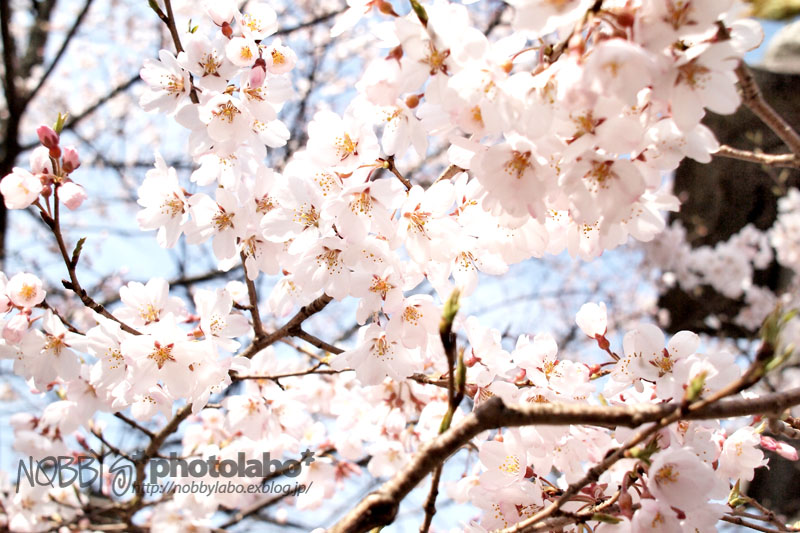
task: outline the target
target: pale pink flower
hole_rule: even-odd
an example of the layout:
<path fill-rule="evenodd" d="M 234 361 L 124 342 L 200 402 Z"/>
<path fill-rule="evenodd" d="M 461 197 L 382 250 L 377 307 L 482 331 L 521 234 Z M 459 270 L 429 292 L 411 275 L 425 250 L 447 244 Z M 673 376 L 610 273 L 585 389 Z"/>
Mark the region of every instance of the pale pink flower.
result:
<path fill-rule="evenodd" d="M 376 385 L 382 382 L 387 376 L 397 381 L 404 381 L 413 371 L 413 366 L 410 350 L 401 345 L 397 340 L 390 339 L 382 328 L 376 324 L 372 323 L 359 329 L 357 346 L 340 354 L 331 361 L 331 366 L 336 369 L 354 368 L 359 381 L 364 385 Z"/>
<path fill-rule="evenodd" d="M 263 2 L 249 1 L 245 7 L 242 14 L 236 18 L 240 25 L 242 31 L 245 36 L 253 40 L 261 40 L 274 33 L 278 28 L 276 11 L 267 3 Z"/>
<path fill-rule="evenodd" d="M 691 450 L 680 448 L 670 448 L 652 456 L 652 461 L 649 468 L 647 486 L 651 493 L 662 503 L 686 511 L 690 511 L 704 505 L 709 499 L 713 497 L 714 489 L 720 487 L 720 479 L 715 476 L 711 467 L 701 460 Z"/>
<path fill-rule="evenodd" d="M 259 57 L 258 46 L 254 40 L 241 37 L 234 37 L 228 41 L 225 47 L 225 55 L 229 61 L 238 67 L 251 67 Z"/>
<path fill-rule="evenodd" d="M 18 273 L 9 280 L 5 287 L 6 294 L 14 305 L 24 308 L 32 308 L 39 304 L 44 300 L 46 293 L 43 289 L 42 281 L 38 277 L 33 274 L 27 273 Z"/>
<path fill-rule="evenodd" d="M 750 426 L 744 426 L 725 439 L 719 459 L 718 474 L 726 478 L 731 478 L 735 480 L 742 479 L 750 482 L 753 478 L 755 469 L 767 464 L 762 451 L 757 448 L 762 441 L 761 436 Z"/>
<path fill-rule="evenodd" d="M 40 179 L 26 170 L 18 167 L 14 167 L 11 174 L 7 175 L 0 180 L 0 192 L 3 196 L 5 204 L 8 209 L 22 209 L 26 208 L 36 201 L 42 190 L 42 185 Z"/>
<path fill-rule="evenodd" d="M 631 522 L 630 533 L 683 533 L 683 529 L 680 524 L 675 512 L 669 508 L 669 504 L 663 503 L 650 499 L 645 499 L 641 501 L 641 506 L 635 513 Z"/>
<path fill-rule="evenodd" d="M 157 241 L 159 245 L 165 248 L 173 247 L 182 233 L 189 218 L 187 203 L 183 188 L 179 185 L 176 172 L 173 167 L 167 167 L 166 163 L 161 155 L 157 153 L 155 159 L 155 168 L 148 171 L 144 181 L 138 190 L 138 204 L 144 208 L 136 216 L 139 227 L 144 230 L 157 230 Z"/>
<path fill-rule="evenodd" d="M 159 53 L 159 60 L 146 59 L 140 73 L 141 78 L 145 81 L 147 88 L 140 98 L 139 102 L 142 108 L 146 111 L 156 110 L 162 113 L 172 113 L 176 111 L 182 102 L 187 99 L 191 84 L 189 72 L 183 69 L 175 57 L 169 51 L 161 49 Z"/>

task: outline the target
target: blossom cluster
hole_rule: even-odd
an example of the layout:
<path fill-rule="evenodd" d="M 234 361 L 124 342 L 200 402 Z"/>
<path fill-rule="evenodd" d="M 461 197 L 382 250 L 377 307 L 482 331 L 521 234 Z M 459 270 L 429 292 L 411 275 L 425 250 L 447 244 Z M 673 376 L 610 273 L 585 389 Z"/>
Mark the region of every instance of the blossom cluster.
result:
<path fill-rule="evenodd" d="M 0 306 L 4 311 L 0 357 L 14 359 L 14 371 L 38 391 L 56 390 L 60 397 L 41 413 L 14 416 L 15 448 L 36 457 L 82 453 L 69 438 L 94 425 L 96 413 L 125 411 L 144 424 L 160 414 L 169 419 L 177 405 L 191 404 L 192 417 L 180 444 L 184 456 L 230 458 L 320 450 L 319 458 L 296 478 L 311 489 L 285 501 L 301 509 L 319 508 L 348 479 L 367 471 L 376 478 L 396 475 L 425 443 L 436 437 L 449 410 L 446 357 L 440 339 L 441 303 L 453 293 L 472 295 L 482 274 L 501 275 L 514 263 L 565 251 L 587 261 L 630 240 L 649 241 L 665 229 L 662 212 L 679 208 L 662 177 L 687 156 L 706 163 L 719 146 L 712 132 L 700 123 L 706 110 L 731 114 L 740 104 L 734 72 L 743 54 L 761 41 L 759 25 L 736 17 L 734 0 L 514 1 L 513 33 L 493 42 L 472 25 L 467 7 L 438 0 L 400 17 L 387 2 L 352 2 L 333 28 L 334 36 L 347 32 L 374 6 L 382 20 L 377 33 L 386 54 L 367 65 L 353 100 L 342 113 L 320 108 L 308 125 L 308 142 L 277 170 L 264 164 L 268 150 L 284 146 L 291 135 L 279 113 L 295 95 L 290 76 L 299 58 L 277 37 L 278 15 L 267 3 L 250 2 L 242 9 L 228 0 L 208 3 L 190 32 L 182 33 L 183 51 L 144 62 L 142 108 L 163 114 L 189 130 L 192 192 L 160 155 L 139 188 L 137 223 L 164 247 L 209 244 L 222 271 L 243 263 L 246 279 L 213 290 L 194 290 L 192 303 L 172 295 L 165 279 L 128 283 L 119 291 L 120 304 L 110 312 L 95 308 L 94 325 L 83 333 L 46 304 L 42 280 L 27 272 L 0 279 Z M 659 328 L 642 322 L 624 333 L 621 354 L 615 353 L 604 304 L 587 303 L 575 323 L 601 354 L 590 364 L 562 353 L 549 332 L 520 336 L 512 349 L 499 331 L 482 326 L 476 317 L 456 317 L 453 329 L 462 335 L 465 393 L 475 408 L 494 396 L 508 404 L 553 403 L 634 406 L 707 397 L 742 377 L 735 355 L 723 350 L 700 351 L 700 336 L 684 330 L 667 341 Z M 619 502 L 613 517 L 596 531 L 714 531 L 731 490 L 766 464 L 761 447 L 797 460 L 797 452 L 765 436 L 761 421 L 751 420 L 736 429 L 716 421 L 681 422 L 662 428 L 638 454 L 618 461 L 563 509 L 570 512 L 611 499 Z M 447 491 L 451 498 L 484 510 L 465 530 L 478 532 L 511 526 L 535 514 L 633 434 L 625 427 L 569 425 L 524 427 L 481 434 L 474 442 L 479 462 Z M 680 227 L 673 227 L 651 253 L 687 287 L 708 282 L 733 299 L 751 290 L 752 272 L 772 261 L 771 243 L 782 265 L 797 266 L 797 191 L 781 203 L 781 216 L 768 236 L 749 227 L 715 249 L 684 250 Z M 339 301 L 354 297 L 357 340 L 338 354 L 326 342 L 315 366 L 278 356 L 272 346 L 246 353 L 263 338 L 258 310 L 282 317 L 325 296 Z M 80 166 L 77 151 L 61 147 L 57 132 L 40 127 L 41 146 L 31 153 L 30 171 L 18 168 L 0 182 L 8 209 L 38 208 L 64 247 L 58 227 L 58 205 L 78 208 L 86 194 L 69 176 Z M 217 510 L 242 508 L 256 500 L 229 494 L 178 494 L 144 509 L 136 520 L 157 531 L 212 531 Z M 49 530 L 51 515 L 76 516 L 81 496 L 31 488 L 0 502 L 13 531 Z M 426 158 L 432 145 L 446 146 L 447 168 L 437 180 L 402 173 L 405 160 Z M 254 283 L 261 275 L 278 277 L 265 306 L 256 301 Z M 77 261 L 64 254 L 73 276 Z"/>

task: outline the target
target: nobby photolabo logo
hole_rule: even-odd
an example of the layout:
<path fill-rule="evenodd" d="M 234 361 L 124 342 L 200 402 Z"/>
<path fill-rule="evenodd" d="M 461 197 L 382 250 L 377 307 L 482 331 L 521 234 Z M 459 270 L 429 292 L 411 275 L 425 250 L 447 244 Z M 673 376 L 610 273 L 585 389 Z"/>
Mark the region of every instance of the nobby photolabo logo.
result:
<path fill-rule="evenodd" d="M 263 452 L 260 457 L 249 457 L 243 452 L 239 452 L 235 458 L 221 458 L 215 455 L 204 457 L 180 457 L 174 452 L 167 457 L 151 458 L 145 466 L 146 480 L 135 480 L 136 464 L 142 456 L 111 458 L 107 456 L 101 461 L 94 457 L 50 456 L 37 460 L 32 457 L 18 461 L 16 492 L 24 485 L 31 487 L 40 486 L 64 488 L 75 485 L 82 489 L 90 488 L 97 485 L 105 486 L 114 497 L 121 498 L 130 493 L 152 494 L 176 491 L 206 494 L 231 492 L 244 493 L 262 492 L 266 493 L 285 492 L 304 493 L 310 488 L 302 484 L 265 484 L 276 477 L 297 478 L 304 468 L 315 461 L 315 453 L 307 449 L 301 455 L 299 459 L 284 459 L 272 458 L 270 452 Z M 219 478 L 223 478 L 226 483 L 220 484 Z"/>

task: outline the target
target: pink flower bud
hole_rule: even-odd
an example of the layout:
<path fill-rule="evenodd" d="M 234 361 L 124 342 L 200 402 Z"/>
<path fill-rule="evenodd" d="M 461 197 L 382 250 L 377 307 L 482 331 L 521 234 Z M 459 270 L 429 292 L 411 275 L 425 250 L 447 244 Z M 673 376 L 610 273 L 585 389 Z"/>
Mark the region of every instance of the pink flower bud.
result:
<path fill-rule="evenodd" d="M 761 436 L 761 446 L 764 448 L 775 452 L 782 457 L 791 461 L 798 461 L 798 452 L 794 447 L 782 441 L 778 441 L 773 438 L 765 436 Z"/>
<path fill-rule="evenodd" d="M 83 187 L 73 182 L 66 182 L 59 187 L 58 191 L 59 199 L 68 209 L 73 210 L 77 209 L 87 197 L 87 195 Z"/>
<path fill-rule="evenodd" d="M 249 87 L 254 89 L 260 87 L 263 83 L 265 79 L 266 75 L 266 66 L 265 61 L 261 58 L 259 58 L 254 65 L 250 70 L 248 79 Z"/>
<path fill-rule="evenodd" d="M 233 34 L 233 30 L 229 23 L 228 22 L 224 22 L 221 26 L 221 31 L 223 35 L 229 39 L 230 39 Z"/>
<path fill-rule="evenodd" d="M 45 125 L 41 125 L 37 130 L 37 134 L 39 138 L 42 145 L 50 149 L 57 148 L 59 143 L 59 137 L 57 133 L 51 128 Z"/>
<path fill-rule="evenodd" d="M 777 447 L 775 451 L 782 457 L 788 460 L 793 461 L 798 461 L 798 454 L 797 449 L 785 442 L 778 442 Z"/>
<path fill-rule="evenodd" d="M 29 326 L 28 318 L 24 313 L 19 313 L 12 318 L 4 327 L 2 331 L 3 340 L 11 344 L 18 344 L 22 339 Z"/>
<path fill-rule="evenodd" d="M 80 165 L 79 155 L 76 149 L 72 147 L 68 147 L 63 149 L 62 166 L 65 172 L 70 173 L 77 169 Z"/>

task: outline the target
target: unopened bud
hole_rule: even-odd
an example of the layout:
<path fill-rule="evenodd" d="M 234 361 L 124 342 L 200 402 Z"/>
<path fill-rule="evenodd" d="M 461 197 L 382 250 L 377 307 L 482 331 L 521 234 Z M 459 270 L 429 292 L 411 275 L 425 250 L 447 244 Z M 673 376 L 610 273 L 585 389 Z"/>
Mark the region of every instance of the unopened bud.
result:
<path fill-rule="evenodd" d="M 73 147 L 63 148 L 62 163 L 62 168 L 66 173 L 70 173 L 77 169 L 80 165 L 80 162 L 78 152 Z"/>
<path fill-rule="evenodd" d="M 39 175 L 40 174 L 52 174 L 53 172 L 52 161 L 51 163 L 48 147 L 40 146 L 33 150 L 30 156 L 31 173 Z"/>
<path fill-rule="evenodd" d="M 604 335 L 597 334 L 595 337 L 596 340 L 599 348 L 605 351 L 608 351 L 610 347 L 610 343 L 606 338 Z"/>
<path fill-rule="evenodd" d="M 798 461 L 798 454 L 796 449 L 784 442 L 776 440 L 770 437 L 765 436 L 761 436 L 761 445 L 763 448 L 774 452 L 788 460 L 793 461 Z"/>
<path fill-rule="evenodd" d="M 412 94 L 406 98 L 405 103 L 408 108 L 412 109 L 418 106 L 420 101 L 419 95 L 416 95 Z"/>
<path fill-rule="evenodd" d="M 265 79 L 266 75 L 266 63 L 263 58 L 258 58 L 253 67 L 250 69 L 248 81 L 250 88 L 256 88 L 261 87 Z"/>
<path fill-rule="evenodd" d="M 224 22 L 221 26 L 221 31 L 224 36 L 229 39 L 231 38 L 233 34 L 233 30 L 229 23 L 228 22 Z"/>
<path fill-rule="evenodd" d="M 29 323 L 28 317 L 21 313 L 17 314 L 3 327 L 2 334 L 3 339 L 8 343 L 13 344 L 18 344 L 22 339 L 25 333 L 28 331 Z"/>
<path fill-rule="evenodd" d="M 378 4 L 378 8 L 380 12 L 386 15 L 389 15 L 397 17 L 397 14 L 390 3 L 384 0 L 380 0 Z"/>
<path fill-rule="evenodd" d="M 87 195 L 83 187 L 73 182 L 68 182 L 61 185 L 58 190 L 59 198 L 60 200 L 68 209 L 73 210 L 77 209 L 87 197 Z"/>
<path fill-rule="evenodd" d="M 59 136 L 53 129 L 45 125 L 41 125 L 37 130 L 37 134 L 39 138 L 42 145 L 50 149 L 57 148 L 59 143 Z"/>
<path fill-rule="evenodd" d="M 403 56 L 403 52 L 402 45 L 399 45 L 394 48 L 390 50 L 385 59 L 389 60 L 393 59 L 398 61 L 398 63 Z"/>
<path fill-rule="evenodd" d="M 90 448 L 86 439 L 80 434 L 76 432 L 73 436 L 81 447 L 87 450 L 90 449 Z"/>
<path fill-rule="evenodd" d="M 632 11 L 627 9 L 620 12 L 617 16 L 617 21 L 620 26 L 625 27 L 632 27 L 635 21 L 635 17 Z"/>

